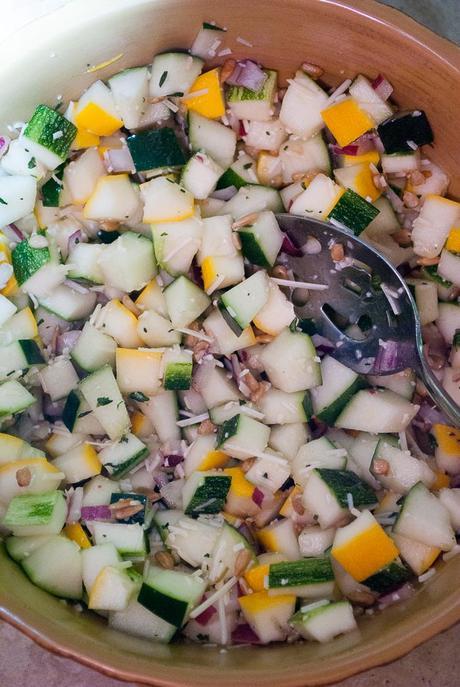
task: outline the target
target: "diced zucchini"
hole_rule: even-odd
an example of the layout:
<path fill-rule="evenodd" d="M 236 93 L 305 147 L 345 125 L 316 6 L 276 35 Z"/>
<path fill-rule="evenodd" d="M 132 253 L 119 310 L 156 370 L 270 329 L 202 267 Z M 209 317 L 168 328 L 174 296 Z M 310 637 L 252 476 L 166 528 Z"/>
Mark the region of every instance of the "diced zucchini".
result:
<path fill-rule="evenodd" d="M 429 489 L 435 481 L 435 474 L 425 462 L 410 455 L 409 451 L 404 451 L 389 444 L 380 439 L 375 451 L 370 468 L 371 472 L 380 483 L 385 488 L 400 494 L 407 494 L 416 483 L 421 482 L 425 484 Z M 386 461 L 388 466 L 387 471 L 383 473 L 378 470 L 378 460 Z"/>
<path fill-rule="evenodd" d="M 349 511 L 350 495 L 355 508 L 373 506 L 377 500 L 373 490 L 354 473 L 350 471 L 325 468 L 315 468 L 311 472 L 303 493 L 303 502 L 306 509 L 317 516 L 321 528 L 327 528 L 349 519 Z"/>
<path fill-rule="evenodd" d="M 455 544 L 455 536 L 451 524 L 448 510 L 435 495 L 429 492 L 426 486 L 420 482 L 413 486 L 405 498 L 400 512 L 394 526 L 394 532 L 429 546 L 435 546 L 444 551 L 450 550 Z"/>
<path fill-rule="evenodd" d="M 192 380 L 193 363 L 191 354 L 184 350 L 176 349 L 171 349 L 164 354 L 163 359 L 163 370 L 164 368 L 163 384 L 164 388 L 170 390 L 186 390 L 190 388 Z"/>
<path fill-rule="evenodd" d="M 26 370 L 33 365 L 42 365 L 44 360 L 37 344 L 32 340 L 20 340 L 0 348 L 0 381 L 4 381 L 9 375 L 16 371 Z"/>
<path fill-rule="evenodd" d="M 217 121 L 204 117 L 194 111 L 189 111 L 188 116 L 188 130 L 191 148 L 193 152 L 204 151 L 219 165 L 224 169 L 228 168 L 232 164 L 235 153 L 237 137 L 234 131 L 230 128 Z"/>
<path fill-rule="evenodd" d="M 273 336 L 280 334 L 283 329 L 291 324 L 295 316 L 294 307 L 292 303 L 286 296 L 277 284 L 269 279 L 269 293 L 267 301 L 260 311 L 257 314 L 254 319 L 254 323 L 258 329 Z"/>
<path fill-rule="evenodd" d="M 115 479 L 119 479 L 123 477 L 144 459 L 148 454 L 148 447 L 142 442 L 134 434 L 127 432 L 119 441 L 104 448 L 99 452 L 98 457 L 101 462 Z"/>
<path fill-rule="evenodd" d="M 143 288 L 156 274 L 156 268 L 152 242 L 143 235 L 132 232 L 126 232 L 104 249 L 99 262 L 104 278 L 104 283 L 126 292 L 137 291 Z"/>
<path fill-rule="evenodd" d="M 362 237 L 369 236 L 377 240 L 381 237 L 395 233 L 401 228 L 397 217 L 389 201 L 384 197 L 382 196 L 374 201 L 374 205 L 379 211 L 378 215 L 371 221 L 366 228 Z"/>
<path fill-rule="evenodd" d="M 102 284 L 104 281 L 104 276 L 100 266 L 99 261 L 103 254 L 104 250 L 104 245 L 100 244 L 79 243 L 74 248 L 68 259 L 70 269 L 68 275 L 74 279 L 82 279 L 97 284 Z"/>
<path fill-rule="evenodd" d="M 21 459 L 35 457 L 46 458 L 44 451 L 35 448 L 21 438 L 5 433 L 0 433 L 0 465 L 6 463 Z"/>
<path fill-rule="evenodd" d="M 419 169 L 420 165 L 420 154 L 416 151 L 411 151 L 411 152 L 384 154 L 381 158 L 382 171 L 386 174 L 405 175 L 410 175 L 410 173 Z"/>
<path fill-rule="evenodd" d="M 261 362 L 272 384 L 283 391 L 291 393 L 306 390 L 321 384 L 321 367 L 313 344 L 309 335 L 299 332 L 291 332 L 289 328 L 285 328 L 275 339 L 264 347 L 260 356 Z"/>
<path fill-rule="evenodd" d="M 205 199 L 215 190 L 217 183 L 223 172 L 223 168 L 206 153 L 201 151 L 193 155 L 182 170 L 181 179 L 181 183 L 196 199 Z"/>
<path fill-rule="evenodd" d="M 371 589 L 371 590 L 380 594 L 385 594 L 404 584 L 410 578 L 411 574 L 409 570 L 403 565 L 401 561 L 397 559 L 386 566 L 376 573 L 366 579 L 363 583 Z"/>
<path fill-rule="evenodd" d="M 427 195 L 424 200 L 420 211 L 413 223 L 412 239 L 414 251 L 417 255 L 430 258 L 437 257 L 440 253 L 449 234 L 451 229 L 458 220 L 460 212 L 460 204 L 456 202 L 437 195 Z"/>
<path fill-rule="evenodd" d="M 87 321 L 84 326 L 81 334 L 71 351 L 71 358 L 79 367 L 88 372 L 92 372 L 106 365 L 114 366 L 115 362 L 115 353 L 117 345 L 114 339 L 101 331 Z"/>
<path fill-rule="evenodd" d="M 156 55 L 153 61 L 149 89 L 150 96 L 155 97 L 160 97 L 177 94 L 183 94 L 188 91 L 202 70 L 203 64 L 203 60 L 197 57 L 190 58 L 189 53 L 173 52 L 169 52 Z"/>
<path fill-rule="evenodd" d="M 184 153 L 172 128 L 168 127 L 146 130 L 133 134 L 126 139 L 127 144 L 137 172 L 167 168 L 181 167 L 185 164 L 186 160 Z"/>
<path fill-rule="evenodd" d="M 110 611 L 121 611 L 126 609 L 132 598 L 136 595 L 140 588 L 142 579 L 140 574 L 131 569 L 125 569 L 108 565 L 101 570 L 93 584 L 89 595 L 88 608 L 97 610 Z"/>
<path fill-rule="evenodd" d="M 135 399 L 135 394 L 143 394 L 146 401 L 149 395 L 153 395 L 160 387 L 160 378 L 163 354 L 162 351 L 144 348 L 135 349 L 125 348 L 117 348 L 116 353 L 116 371 L 117 383 L 122 394 L 133 394 Z"/>
<path fill-rule="evenodd" d="M 82 567 L 81 554 L 79 548 L 76 544 L 65 537 L 57 536 L 51 538 L 22 560 L 22 566 L 25 572 L 32 582 L 41 588 L 56 596 L 78 600 L 82 598 Z"/>
<path fill-rule="evenodd" d="M 93 521 L 93 536 L 95 544 L 112 543 L 123 558 L 142 558 L 147 554 L 147 549 L 144 528 L 139 524 L 129 524 Z"/>
<path fill-rule="evenodd" d="M 264 414 L 264 423 L 269 425 L 276 424 L 286 424 L 307 422 L 310 418 L 310 401 L 309 394 L 302 391 L 292 393 L 288 393 L 272 387 L 262 396 L 257 405 L 258 409 Z"/>
<path fill-rule="evenodd" d="M 180 430 L 177 425 L 178 415 L 178 406 L 175 392 L 166 390 L 151 397 L 148 402 L 142 402 L 139 409 L 150 419 L 161 443 L 180 439 Z"/>
<path fill-rule="evenodd" d="M 256 459 L 246 474 L 246 479 L 257 487 L 274 494 L 289 480 L 290 474 L 290 466 L 288 461 L 281 455 L 271 449 L 267 448 L 262 456 Z"/>
<path fill-rule="evenodd" d="M 229 356 L 235 351 L 252 346 L 255 342 L 255 337 L 251 327 L 245 328 L 238 337 L 227 323 L 221 313 L 218 309 L 213 309 L 210 314 L 203 322 L 203 327 L 206 333 L 215 340 L 216 350 L 223 355 Z"/>
<path fill-rule="evenodd" d="M 373 433 L 382 433 L 386 432 L 393 433 L 404 431 L 418 411 L 418 407 L 392 391 L 386 390 L 362 390 L 352 397 L 335 421 L 335 427 L 365 431 Z"/>
<path fill-rule="evenodd" d="M 436 324 L 445 340 L 448 345 L 452 343 L 456 332 L 460 327 L 460 306 L 457 302 L 449 303 L 439 302 L 439 315 Z"/>
<path fill-rule="evenodd" d="M 274 563 L 269 566 L 268 583 L 269 595 L 292 594 L 305 598 L 323 598 L 328 597 L 333 593 L 334 585 L 334 575 L 329 557 L 325 558 L 311 558 L 302 560 Z"/>
<path fill-rule="evenodd" d="M 298 70 L 289 86 L 283 99 L 280 115 L 280 119 L 288 131 L 304 139 L 309 139 L 320 131 L 325 126 L 320 112 L 326 107 L 328 100 L 328 95 L 317 83 L 301 70 Z"/>
<path fill-rule="evenodd" d="M 218 580 L 226 580 L 235 575 L 235 567 L 239 553 L 246 550 L 250 555 L 247 566 L 248 567 L 256 561 L 254 550 L 246 538 L 237 530 L 224 522 L 223 529 L 219 531 L 219 535 L 215 542 L 209 561 L 205 566 L 208 570 L 209 578 L 213 584 Z"/>
<path fill-rule="evenodd" d="M 240 152 L 236 161 L 232 163 L 228 169 L 221 176 L 217 184 L 217 189 L 224 189 L 233 186 L 237 189 L 248 184 L 257 184 L 259 180 L 255 170 L 255 163 L 254 159 L 244 152 Z"/>
<path fill-rule="evenodd" d="M 460 488 L 444 488 L 439 491 L 439 499 L 448 511 L 453 529 L 457 532 L 460 530 Z"/>
<path fill-rule="evenodd" d="M 23 239 L 14 249 L 11 256 L 14 273 L 20 287 L 43 266 L 49 262 L 51 258 L 49 248 L 45 247 L 41 248 L 35 248 L 31 246 L 29 240 Z"/>
<path fill-rule="evenodd" d="M 344 600 L 337 602 L 318 605 L 311 604 L 311 609 L 307 606 L 301 609 L 291 618 L 290 623 L 300 634 L 304 639 L 313 640 L 321 642 L 329 642 L 336 636 L 350 632 L 352 632 L 357 629 L 357 624 L 353 614 L 353 608 L 349 601 Z"/>
<path fill-rule="evenodd" d="M 108 624 L 113 629 L 118 630 L 124 634 L 128 634 L 152 641 L 158 642 L 167 643 L 171 640 L 176 632 L 177 628 L 153 613 L 143 606 L 136 600 L 132 600 L 124 610 L 109 613 Z"/>
<path fill-rule="evenodd" d="M 273 70 L 264 70 L 267 76 L 265 81 L 261 88 L 257 91 L 253 91 L 243 86 L 231 86 L 227 93 L 227 102 L 230 109 L 235 116 L 239 119 L 243 119 L 259 121 L 269 121 L 272 117 L 274 113 L 273 106 L 275 93 L 277 86 L 277 72 Z"/>
<path fill-rule="evenodd" d="M 137 331 L 140 338 L 146 345 L 153 348 L 180 344 L 182 336 L 181 333 L 175 330 L 170 320 L 157 313 L 153 310 L 146 310 L 139 316 L 138 321 Z"/>
<path fill-rule="evenodd" d="M 137 334 L 138 322 L 136 316 L 117 299 L 110 301 L 103 307 L 95 321 L 94 326 L 102 330 L 107 334 L 113 337 L 120 346 L 127 348 L 137 348 L 142 346 L 142 341 Z"/>
<path fill-rule="evenodd" d="M 217 367 L 212 362 L 208 364 L 202 363 L 196 371 L 196 381 L 207 408 L 211 409 L 224 403 L 235 401 L 239 401 L 240 396 L 236 387 L 232 380 L 229 380 L 223 370 Z"/>
<path fill-rule="evenodd" d="M 5 226 L 8 224 L 16 222 L 33 211 L 35 204 L 37 189 L 37 181 L 31 176 L 16 175 L 12 176 L 4 175 L 2 179 L 1 193 L 2 203 L 0 203 L 0 226 Z"/>
<path fill-rule="evenodd" d="M 412 148 L 411 143 L 419 146 L 432 143 L 434 139 L 434 135 L 426 115 L 423 111 L 417 110 L 406 112 L 399 112 L 379 124 L 377 130 L 386 152 L 389 153 L 395 153 L 405 151 L 411 151 Z"/>
<path fill-rule="evenodd" d="M 271 427 L 269 442 L 270 447 L 284 455 L 289 461 L 293 460 L 297 454 L 301 446 L 307 442 L 309 437 L 308 426 L 303 422 L 299 423 L 294 423 L 286 425 L 275 425 Z"/>
<path fill-rule="evenodd" d="M 96 544 L 87 549 L 83 549 L 81 554 L 82 560 L 82 570 L 84 587 L 89 595 L 95 581 L 102 570 L 107 566 L 115 566 L 122 561 L 121 557 L 118 552 L 113 543 L 107 541 L 106 543 Z"/>
<path fill-rule="evenodd" d="M 10 415 L 21 412 L 36 402 L 35 397 L 23 386 L 17 380 L 10 380 L 0 384 L 0 416 L 5 415 Z"/>
<path fill-rule="evenodd" d="M 108 81 L 112 92 L 116 107 L 123 121 L 126 128 L 133 129 L 139 125 L 142 113 L 144 109 L 148 91 L 148 72 L 147 67 L 138 67 L 134 68 L 126 69 L 111 77 Z"/>
<path fill-rule="evenodd" d="M 355 235 L 359 235 L 372 221 L 378 214 L 380 210 L 376 207 L 349 188 L 348 188 L 341 196 L 327 215 L 327 219 L 332 219 L 352 230 Z"/>
<path fill-rule="evenodd" d="M 176 279 L 164 290 L 164 294 L 170 319 L 175 328 L 179 328 L 186 327 L 207 309 L 211 302 L 208 296 L 197 286 L 185 276 L 181 276 Z"/>
<path fill-rule="evenodd" d="M 78 390 L 74 389 L 68 394 L 62 415 L 62 419 L 64 424 L 70 432 L 76 433 L 102 435 L 106 432 L 99 423 L 89 405 Z M 61 454 L 73 447 L 70 444 Z"/>
<path fill-rule="evenodd" d="M 158 510 L 153 513 L 153 523 L 159 534 L 161 539 L 165 544 L 171 527 L 176 524 L 185 517 L 182 510 L 172 509 L 166 510 Z M 193 522 L 197 522 L 194 519 Z"/>
<path fill-rule="evenodd" d="M 444 249 L 441 253 L 440 261 L 437 267 L 437 272 L 443 279 L 451 282 L 456 286 L 460 286 L 459 267 L 460 269 L 460 256 L 457 254 Z M 425 324 L 428 322 L 424 322 L 421 324 Z M 417 304 L 420 311 L 420 306 Z M 436 320 L 436 317 L 432 318 Z M 417 290 L 416 295 L 417 297 Z"/>
<path fill-rule="evenodd" d="M 186 480 L 182 490 L 183 504 L 185 514 L 197 517 L 201 514 L 219 513 L 223 508 L 230 486 L 231 478 L 225 474 L 214 471 L 203 471 L 194 473 Z"/>
<path fill-rule="evenodd" d="M 194 567 L 199 567 L 203 565 L 209 566 L 209 559 L 221 532 L 220 528 L 186 516 L 182 512 L 180 518 L 174 522 L 174 514 L 171 519 L 169 515 L 170 511 L 163 511 L 155 515 L 155 520 L 157 527 L 159 524 L 157 516 L 160 516 L 160 524 L 163 534 L 166 546 L 177 553 L 185 562 Z M 168 520 L 167 527 L 161 522 L 162 517 Z"/>
<path fill-rule="evenodd" d="M 186 621 L 191 610 L 200 600 L 206 587 L 206 582 L 201 578 L 191 574 L 175 570 L 165 570 L 151 566 L 149 570 L 139 593 L 138 600 L 143 606 L 167 622 L 176 627 L 181 627 Z"/>
<path fill-rule="evenodd" d="M 283 180 L 285 184 L 289 184 L 293 181 L 293 177 L 297 179 L 300 172 L 306 174 L 313 172 L 323 172 L 327 175 L 331 175 L 331 163 L 328 148 L 323 138 L 321 132 L 311 138 L 304 140 L 299 140 L 297 136 L 292 137 L 280 147 L 279 155 L 281 162 Z M 304 190 L 304 187 L 299 190 Z"/>
<path fill-rule="evenodd" d="M 219 304 L 220 310 L 226 321 L 238 337 L 261 309 L 268 299 L 269 283 L 267 274 L 263 269 L 254 274 L 224 293 L 221 297 Z"/>
<path fill-rule="evenodd" d="M 239 414 L 226 421 L 218 428 L 217 439 L 217 447 L 221 449 L 230 456 L 244 460 L 246 458 L 257 453 L 263 452 L 267 445 L 270 433 L 269 427 L 248 416 L 243 414 Z"/>
<path fill-rule="evenodd" d="M 334 538 L 335 532 L 335 528 L 322 529 L 318 526 L 306 526 L 301 532 L 298 537 L 300 553 L 304 557 L 308 557 L 323 556 L 327 550 L 331 548 Z"/>
<path fill-rule="evenodd" d="M 37 180 L 41 180 L 46 175 L 47 171 L 44 165 L 38 161 L 33 153 L 28 147 L 27 139 L 19 138 L 10 141 L 7 152 L 3 156 L 0 163 L 0 168 L 10 175 L 18 175 L 30 176 Z"/>
<path fill-rule="evenodd" d="M 347 463 L 347 451 L 343 448 L 337 447 L 327 438 L 323 436 L 315 440 L 313 440 L 300 447 L 297 454 L 292 462 L 292 473 L 297 485 L 305 486 L 308 480 L 311 467 L 321 467 L 340 470 L 345 470 Z"/>
<path fill-rule="evenodd" d="M 0 345 L 5 346 L 14 341 L 22 339 L 32 339 L 36 337 L 38 333 L 37 324 L 36 320 L 29 307 L 25 307 L 25 308 L 11 316 L 0 328 Z"/>
<path fill-rule="evenodd" d="M 67 514 L 67 506 L 63 493 L 59 491 L 52 491 L 48 493 L 16 496 L 10 501 L 2 524 L 12 531 L 15 536 L 48 535 L 58 534 L 63 527 Z"/>
<path fill-rule="evenodd" d="M 27 141 L 28 147 L 38 160 L 44 164 L 48 169 L 53 170 L 65 160 L 69 151 L 71 145 L 77 133 L 76 127 L 56 110 L 51 108 L 46 105 L 39 105 L 25 128 L 23 136 Z"/>
<path fill-rule="evenodd" d="M 275 213 L 282 212 L 283 206 L 279 192 L 275 188 L 259 185 L 248 185 L 241 186 L 236 194 L 224 204 L 217 214 L 222 215 L 230 214 L 234 219 L 238 219 L 249 214 L 270 210 Z"/>
<path fill-rule="evenodd" d="M 34 551 L 50 540 L 53 535 L 33 535 L 31 536 L 25 536 L 21 537 L 11 536 L 7 537 L 5 541 L 5 547 L 10 557 L 14 560 L 19 563 L 24 559 L 31 555 Z"/>
<path fill-rule="evenodd" d="M 126 407 L 115 378 L 112 369 L 106 365 L 93 373 L 80 382 L 80 390 L 97 418 L 111 439 L 116 440 L 123 436 L 129 428 L 130 422 Z"/>
<path fill-rule="evenodd" d="M 233 242 L 232 219 L 230 215 L 208 217 L 202 220 L 202 232 L 201 243 L 197 258 L 198 265 L 202 265 L 203 261 L 208 257 L 230 257 L 235 256 L 235 247 Z"/>
<path fill-rule="evenodd" d="M 414 395 L 415 387 L 415 371 L 407 367 L 407 369 L 391 375 L 367 376 L 368 381 L 373 385 L 378 387 L 387 388 L 410 401 Z"/>
<path fill-rule="evenodd" d="M 403 560 L 417 576 L 421 575 L 428 570 L 438 557 L 441 551 L 438 547 L 428 546 L 412 539 L 400 535 L 393 532 L 391 535 L 398 549 Z"/>
<path fill-rule="evenodd" d="M 91 291 L 83 293 L 63 284 L 61 284 L 53 288 L 52 292 L 44 297 L 39 297 L 39 301 L 41 306 L 50 312 L 67 321 L 73 321 L 87 318 L 94 309 L 96 302 L 96 293 Z"/>
<path fill-rule="evenodd" d="M 352 370 L 348 368 L 327 354 L 321 361 L 321 368 L 322 384 L 311 390 L 311 397 L 314 413 L 317 418 L 329 424 L 333 423 L 349 400 L 357 391 L 365 385 L 365 380 Z"/>
<path fill-rule="evenodd" d="M 251 263 L 268 268 L 273 266 L 280 250 L 283 240 L 283 236 L 275 216 L 271 211 L 261 212 L 253 224 L 243 226 L 238 230 L 242 245 L 242 250 L 244 257 L 248 259 Z"/>
<path fill-rule="evenodd" d="M 202 231 L 202 224 L 198 217 L 194 216 L 178 222 L 166 222 L 156 223 L 151 225 L 154 245 L 155 256 L 159 266 L 170 274 L 176 276 L 187 273 L 191 266 L 192 261 L 200 246 Z"/>

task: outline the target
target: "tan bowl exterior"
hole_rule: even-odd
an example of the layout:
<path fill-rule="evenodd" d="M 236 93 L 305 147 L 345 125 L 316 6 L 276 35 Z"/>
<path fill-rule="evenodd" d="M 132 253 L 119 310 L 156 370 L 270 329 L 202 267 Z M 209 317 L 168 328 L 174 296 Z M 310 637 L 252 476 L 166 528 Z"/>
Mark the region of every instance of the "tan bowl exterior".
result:
<path fill-rule="evenodd" d="M 77 96 L 94 78 L 105 78 L 124 67 L 148 63 L 157 51 L 189 45 L 203 20 L 213 20 L 229 29 L 233 40 L 226 39 L 239 57 L 254 56 L 286 77 L 304 59 L 321 65 L 335 76 L 333 83 L 361 71 L 373 77 L 382 71 L 395 87 L 395 100 L 403 107 L 426 109 L 437 137 L 433 156 L 455 180 L 457 169 L 455 157 L 460 149 L 460 128 L 457 121 L 460 104 L 460 50 L 404 16 L 371 0 L 277 0 L 228 0 L 211 3 L 207 0 L 78 0 L 30 25 L 0 46 L 0 129 L 5 130 L 7 123 L 28 117 L 39 100 L 53 104 L 58 93 L 66 100 Z M 230 687 L 237 685 L 295 687 L 326 684 L 396 658 L 460 619 L 460 556 L 440 566 L 439 572 L 409 601 L 360 622 L 360 632 L 324 645 L 313 644 L 239 648 L 226 651 L 180 644 L 164 646 L 115 633 L 96 617 L 79 613 L 30 584 L 0 546 L 0 615 L 45 647 L 118 678 L 157 686 Z M 122 59 L 95 74 L 85 74 L 87 66 L 100 63 L 123 51 Z M 239 35 L 255 44 L 247 49 L 234 40 Z M 451 185 L 452 194 L 460 196 L 460 176 Z"/>

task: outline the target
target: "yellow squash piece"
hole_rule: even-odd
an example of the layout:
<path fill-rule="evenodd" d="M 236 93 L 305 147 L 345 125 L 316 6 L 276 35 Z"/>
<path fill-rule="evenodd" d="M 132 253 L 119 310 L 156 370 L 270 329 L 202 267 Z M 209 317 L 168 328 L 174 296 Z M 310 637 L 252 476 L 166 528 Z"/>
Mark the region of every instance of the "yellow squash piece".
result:
<path fill-rule="evenodd" d="M 80 523 L 72 523 L 68 524 L 64 527 L 64 532 L 67 537 L 71 540 L 77 543 L 82 549 L 92 547 L 89 539 L 82 527 Z"/>
<path fill-rule="evenodd" d="M 220 68 L 215 68 L 198 76 L 191 88 L 184 102 L 187 108 L 198 113 L 207 118 L 214 119 L 221 117 L 225 114 L 225 102 L 220 81 Z M 196 97 L 190 97 L 196 92 Z"/>
<path fill-rule="evenodd" d="M 354 190 L 361 196 L 370 202 L 377 200 L 381 196 L 381 191 L 376 186 L 374 182 L 372 173 L 368 164 L 362 164 L 360 169 L 357 173 L 354 180 Z"/>
<path fill-rule="evenodd" d="M 375 123 L 365 111 L 361 109 L 356 101 L 352 98 L 347 98 L 332 105 L 321 112 L 322 117 L 326 125 L 336 139 L 340 146 L 344 146 L 349 144 L 368 131 L 375 127 Z"/>
<path fill-rule="evenodd" d="M 63 454 L 54 459 L 53 464 L 59 468 L 65 474 L 67 482 L 72 484 L 97 475 L 101 473 L 102 465 L 94 448 L 90 443 L 83 443 L 67 451 Z"/>
<path fill-rule="evenodd" d="M 436 478 L 434 482 L 430 487 L 432 491 L 438 491 L 441 489 L 450 487 L 450 476 L 440 470 L 435 471 Z"/>
<path fill-rule="evenodd" d="M 212 469 L 221 467 L 226 464 L 229 460 L 229 456 L 223 452 L 218 450 L 214 450 L 209 452 L 203 457 L 202 461 L 197 469 L 199 471 L 204 471 Z"/>
<path fill-rule="evenodd" d="M 11 252 L 9 246 L 8 241 L 6 237 L 3 233 L 0 233 L 0 265 L 5 264 L 11 264 Z M 16 278 L 13 274 L 8 281 L 1 291 L 2 294 L 7 297 L 13 295 L 18 289 Z"/>
<path fill-rule="evenodd" d="M 287 594 L 283 595 L 269 596 L 266 591 L 262 591 L 239 597 L 238 601 L 239 601 L 241 608 L 247 618 L 246 614 L 254 615 L 290 603 L 295 604 L 296 598 L 294 595 Z"/>
<path fill-rule="evenodd" d="M 93 102 L 88 102 L 80 111 L 75 114 L 75 124 L 78 129 L 82 129 L 99 136 L 107 136 L 112 134 L 124 125 L 122 121 L 103 109 L 101 106 Z"/>
<path fill-rule="evenodd" d="M 116 348 L 116 370 L 117 382 L 122 392 L 127 394 L 136 392 L 140 392 L 149 395 L 153 395 L 160 385 L 161 363 L 163 355 L 162 351 L 150 349 Z"/>
<path fill-rule="evenodd" d="M 247 480 L 242 469 L 238 467 L 232 468 L 225 468 L 222 473 L 231 477 L 231 483 L 229 493 L 232 493 L 237 496 L 242 497 L 252 497 L 255 488 L 254 485 Z"/>
<path fill-rule="evenodd" d="M 431 567 L 441 553 L 441 549 L 423 544 L 410 539 L 402 535 L 392 533 L 392 537 L 400 552 L 400 555 L 404 562 L 411 568 L 415 575 L 421 575 Z"/>
<path fill-rule="evenodd" d="M 211 287 L 217 278 L 217 269 L 215 257 L 209 256 L 203 259 L 201 266 L 202 276 L 205 291 L 211 288 Z"/>
<path fill-rule="evenodd" d="M 454 227 L 450 230 L 445 247 L 449 251 L 456 253 L 460 253 L 460 227 Z"/>
<path fill-rule="evenodd" d="M 265 582 L 268 577 L 269 573 L 269 564 L 260 564 L 255 566 L 254 566 L 245 572 L 244 575 L 245 580 L 254 592 L 261 592 L 265 590 L 266 586 Z"/>
<path fill-rule="evenodd" d="M 284 503 L 279 512 L 280 515 L 287 518 L 292 516 L 295 511 L 292 504 L 293 498 L 297 495 L 302 495 L 302 490 L 299 486 L 295 486 Z"/>
<path fill-rule="evenodd" d="M 446 454 L 453 456 L 460 456 L 460 429 L 451 426 L 440 424 L 433 424 L 432 431 L 438 447 Z"/>
<path fill-rule="evenodd" d="M 377 150 L 373 150 L 366 153 L 359 155 L 354 156 L 352 155 L 340 155 L 340 161 L 344 167 L 352 166 L 363 163 L 378 165 L 380 161 L 380 154 Z"/>
<path fill-rule="evenodd" d="M 399 552 L 393 541 L 385 532 L 369 511 L 364 511 L 357 519 L 343 528 L 338 529 L 331 552 L 332 557 L 358 582 L 362 581 L 374 574 L 382 568 L 390 563 L 398 556 Z"/>
<path fill-rule="evenodd" d="M 139 411 L 135 411 L 131 416 L 132 433 L 141 438 L 145 438 L 151 435 L 154 431 L 153 426 L 150 420 L 143 413 Z"/>

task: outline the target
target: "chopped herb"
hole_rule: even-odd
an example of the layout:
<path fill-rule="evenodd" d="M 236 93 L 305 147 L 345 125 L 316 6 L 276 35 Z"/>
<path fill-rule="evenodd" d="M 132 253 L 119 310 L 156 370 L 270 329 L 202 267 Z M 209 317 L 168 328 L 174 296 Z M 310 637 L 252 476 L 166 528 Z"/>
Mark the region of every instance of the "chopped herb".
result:
<path fill-rule="evenodd" d="M 28 169 L 32 169 L 36 167 L 36 161 L 35 157 L 31 157 L 31 158 L 28 163 Z"/>
<path fill-rule="evenodd" d="M 78 418 L 83 418 L 90 414 L 92 412 L 90 409 L 89 411 L 85 411 L 79 414 L 78 413 Z"/>
<path fill-rule="evenodd" d="M 13 371 L 8 372 L 6 376 L 8 376 L 6 377 L 10 376 L 15 373 L 15 370 L 11 370 Z"/>
<path fill-rule="evenodd" d="M 8 205 L 6 204 L 8 204 L 4 199 L 0 197 L 0 204 Z"/>
<path fill-rule="evenodd" d="M 111 403 L 112 403 L 112 399 L 111 399 L 107 397 L 98 397 L 97 400 L 97 406 L 105 406 Z"/>
<path fill-rule="evenodd" d="M 149 401 L 149 397 L 144 394 L 144 393 L 140 391 L 136 391 L 129 394 L 129 398 L 135 401 L 140 402 L 145 402 Z"/>
<path fill-rule="evenodd" d="M 175 92 L 177 93 L 173 93 L 169 95 L 170 99 L 172 97 L 181 97 L 185 94 L 182 92 Z"/>
<path fill-rule="evenodd" d="M 216 25 L 209 22 L 203 22 L 202 27 L 204 29 L 219 31 L 224 31 L 227 30 Z"/>
<path fill-rule="evenodd" d="M 159 87 L 162 87 L 168 75 L 168 71 L 167 70 L 162 73 L 162 74 L 159 81 Z"/>
<path fill-rule="evenodd" d="M 263 473 L 263 478 L 268 479 L 268 473 L 266 472 Z"/>
<path fill-rule="evenodd" d="M 266 135 L 270 136 L 270 134 L 271 136 L 270 131 L 267 130 L 265 133 L 266 133 Z"/>
<path fill-rule="evenodd" d="M 199 641 L 208 642 L 209 640 L 209 635 L 207 634 L 198 633 L 196 636 Z"/>
<path fill-rule="evenodd" d="M 246 170 L 251 168 L 253 164 L 254 163 L 250 162 L 245 164 L 244 163 L 243 168 Z"/>
<path fill-rule="evenodd" d="M 41 318 L 41 319 L 37 321 L 37 326 L 39 326 L 44 323 L 44 319 Z"/>
<path fill-rule="evenodd" d="M 161 237 L 169 235 L 166 233 L 168 232 L 162 232 L 160 235 Z"/>
<path fill-rule="evenodd" d="M 125 436 L 121 437 L 119 441 L 119 443 L 128 443 L 128 438 L 125 434 Z"/>
<path fill-rule="evenodd" d="M 180 188 L 180 190 L 182 193 L 186 193 L 186 190 L 182 188 Z"/>
<path fill-rule="evenodd" d="M 118 402 L 116 408 L 117 406 L 117 410 L 122 404 L 123 406 L 124 401 L 122 400 Z"/>
<path fill-rule="evenodd" d="M 148 333 L 148 329 L 145 327 L 143 327 L 143 329 L 144 333 Z"/>

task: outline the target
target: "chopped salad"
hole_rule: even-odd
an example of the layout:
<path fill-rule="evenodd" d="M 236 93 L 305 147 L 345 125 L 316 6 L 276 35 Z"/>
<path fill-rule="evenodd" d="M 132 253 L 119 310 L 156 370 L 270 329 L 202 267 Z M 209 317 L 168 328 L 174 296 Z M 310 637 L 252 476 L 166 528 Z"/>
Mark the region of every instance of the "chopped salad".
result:
<path fill-rule="evenodd" d="M 226 29 L 205 22 L 189 51 L 157 54 L 151 65 L 122 70 L 106 81 L 95 80 L 79 98 L 61 107 L 39 104 L 27 123 L 18 123 L 0 141 L 0 517 L 6 550 L 33 583 L 54 595 L 103 615 L 111 627 L 153 641 L 168 642 L 179 636 L 204 644 L 263 644 L 304 639 L 326 642 L 346 632 L 358 632 L 357 617 L 408 599 L 435 573 L 434 564 L 460 552 L 460 430 L 449 425 L 411 369 L 385 376 L 359 375 L 336 360 L 330 342 L 315 331 L 315 323 L 297 318 L 292 293 L 312 289 L 318 242 L 307 236 L 300 247 L 281 231 L 275 214 L 285 212 L 330 222 L 366 239 L 402 271 L 415 295 L 423 328 L 427 358 L 451 396 L 460 402 L 460 204 L 446 198 L 449 178 L 429 157 L 433 134 L 425 111 L 399 111 L 391 99 L 393 88 L 385 77 L 359 74 L 332 88 L 323 81 L 322 67 L 304 62 L 285 83 L 275 70 L 251 57 L 235 60 Z M 299 284 L 287 266 L 286 255 L 302 255 L 312 270 L 312 282 Z M 336 243 L 329 250 L 337 269 L 346 258 L 346 246 Z M 348 322 L 346 333 L 357 339 L 366 335 L 364 322 Z M 251 44 L 241 37 L 237 42 L 250 54 Z"/>

